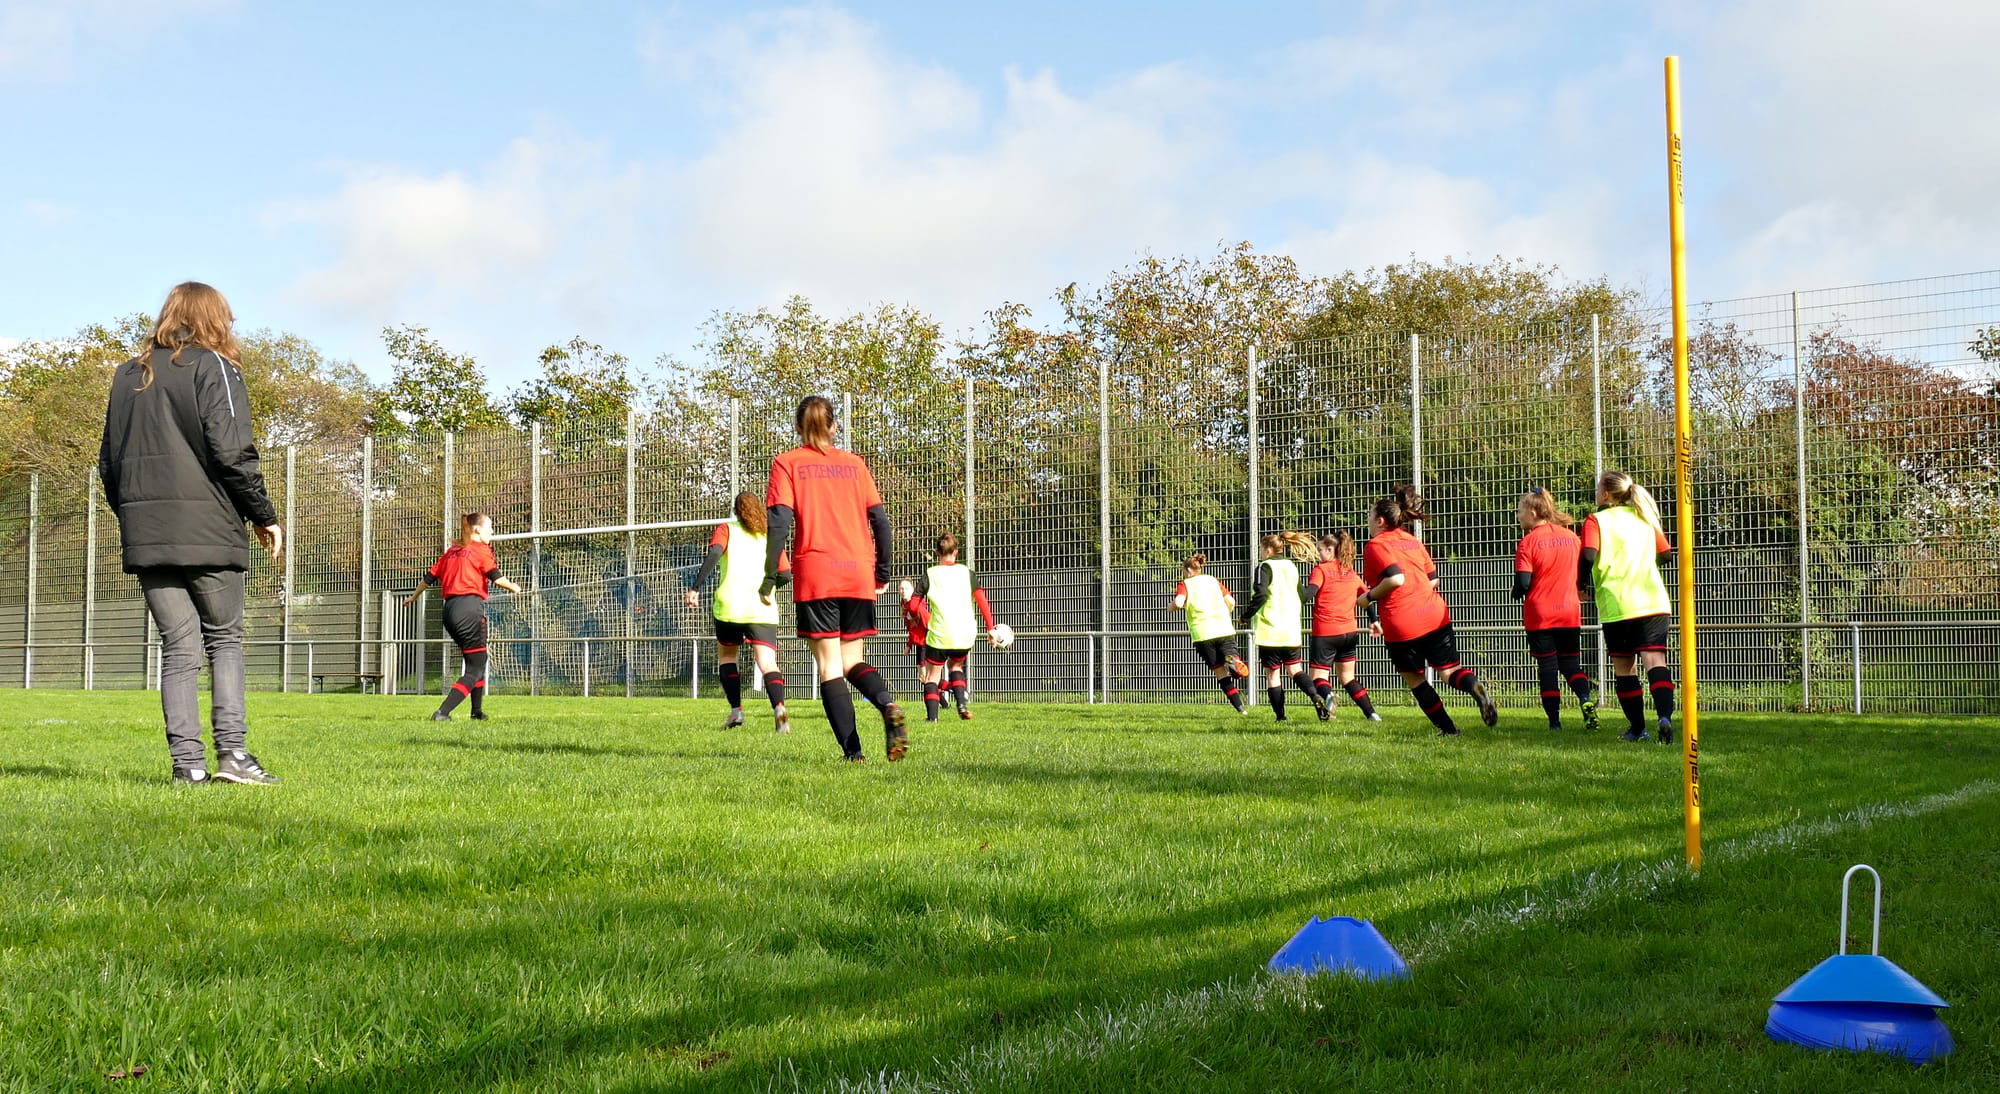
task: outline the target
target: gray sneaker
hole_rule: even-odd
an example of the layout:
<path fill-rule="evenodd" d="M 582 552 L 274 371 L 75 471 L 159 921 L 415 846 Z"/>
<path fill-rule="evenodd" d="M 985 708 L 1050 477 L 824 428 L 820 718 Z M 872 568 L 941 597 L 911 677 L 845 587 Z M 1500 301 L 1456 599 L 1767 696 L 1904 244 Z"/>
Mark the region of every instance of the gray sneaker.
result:
<path fill-rule="evenodd" d="M 176 786 L 205 786 L 212 782 L 212 778 L 204 768 L 198 767 L 175 767 L 172 772 L 172 784 Z"/>
<path fill-rule="evenodd" d="M 231 750 L 220 754 L 214 778 L 221 780 L 248 785 L 278 785 L 282 780 L 264 770 L 254 756 L 242 750 Z"/>

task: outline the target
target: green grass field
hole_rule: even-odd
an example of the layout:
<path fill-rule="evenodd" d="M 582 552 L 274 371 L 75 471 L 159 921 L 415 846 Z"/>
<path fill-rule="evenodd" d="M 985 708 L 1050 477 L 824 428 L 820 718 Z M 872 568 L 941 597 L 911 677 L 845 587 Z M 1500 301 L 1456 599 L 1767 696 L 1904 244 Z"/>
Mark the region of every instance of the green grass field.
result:
<path fill-rule="evenodd" d="M 1704 721 L 1708 864 L 1699 878 L 1682 871 L 1677 750 L 1541 729 L 1539 711 L 1507 711 L 1499 728 L 1441 742 L 1408 710 L 1380 724 L 1234 718 L 1218 707 L 981 704 L 977 722 L 917 727 L 909 761 L 844 765 L 810 700 L 788 738 L 755 706 L 749 730 L 721 732 L 717 702 L 496 698 L 494 722 L 431 725 L 427 699 L 253 694 L 251 746 L 286 786 L 172 789 L 153 695 L 11 691 L 0 720 L 0 1090 L 948 1090 L 1687 1089 L 2000 1088 L 2000 720 L 1715 715 Z M 1835 947 L 1840 871 L 1857 860 L 1875 864 L 1888 880 L 1884 952 L 1948 998 L 1957 1055 L 1917 1071 L 1895 1060 L 1814 1054 L 1769 1043 L 1760 1030 L 1770 997 Z M 1267 976 L 1262 963 L 1312 914 L 1371 917 L 1413 962 L 1413 978 L 1393 985 Z"/>

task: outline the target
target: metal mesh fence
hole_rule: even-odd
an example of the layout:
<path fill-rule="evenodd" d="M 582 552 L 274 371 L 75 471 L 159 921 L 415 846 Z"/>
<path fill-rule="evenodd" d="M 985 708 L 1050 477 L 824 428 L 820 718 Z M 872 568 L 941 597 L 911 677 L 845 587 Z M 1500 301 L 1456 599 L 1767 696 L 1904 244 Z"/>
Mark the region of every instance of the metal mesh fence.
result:
<path fill-rule="evenodd" d="M 1541 484 L 1580 519 L 1599 469 L 1620 468 L 1654 489 L 1672 528 L 1672 390 L 1662 313 L 1616 319 L 1350 338 L 1241 351 L 1206 345 L 1098 348 L 983 372 L 966 361 L 941 362 L 926 381 L 839 396 L 842 443 L 869 459 L 892 519 L 898 575 L 920 572 L 938 532 L 957 532 L 1002 618 L 1023 636 L 1012 655 L 976 654 L 974 687 L 987 694 L 1220 701 L 1168 604 L 1184 556 L 1204 552 L 1211 572 L 1247 599 L 1256 532 L 1364 530 L 1368 506 L 1397 482 L 1419 483 L 1435 515 L 1425 530 L 1470 663 L 1524 704 L 1534 681 L 1509 588 L 1519 494 Z M 2000 710 L 2000 375 L 1971 348 L 1981 329 L 2000 326 L 2000 272 L 1701 304 L 1692 315 L 1698 606 L 1704 626 L 1704 704 L 1721 709 Z M 707 614 L 682 602 L 685 585 L 737 489 L 762 496 L 771 459 L 790 446 L 797 391 L 760 390 L 733 400 L 685 396 L 627 420 L 376 438 L 360 451 L 267 452 L 265 476 L 293 534 L 291 559 L 275 572 L 258 556 L 248 583 L 252 686 L 438 691 L 459 668 L 432 599 L 398 607 L 470 510 L 493 516 L 501 569 L 525 589 L 492 601 L 495 691 L 649 695 L 698 693 L 715 669 Z M 115 523 L 84 476 L 43 477 L 0 502 L 0 542 L 23 564 L 0 568 L 0 679 L 43 686 L 142 687 L 156 666 L 142 601 L 119 565 Z M 1384 701 L 1401 698 L 1379 642 L 1363 642 L 1360 672 Z M 894 593 L 878 604 L 878 664 L 902 665 Z M 783 650 L 794 677 L 808 677 L 802 645 Z"/>

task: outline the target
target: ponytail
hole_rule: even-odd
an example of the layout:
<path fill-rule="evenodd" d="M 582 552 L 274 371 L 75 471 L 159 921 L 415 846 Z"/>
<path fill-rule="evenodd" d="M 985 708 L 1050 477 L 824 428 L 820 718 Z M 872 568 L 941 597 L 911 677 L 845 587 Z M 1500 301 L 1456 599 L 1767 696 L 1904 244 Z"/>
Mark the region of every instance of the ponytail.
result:
<path fill-rule="evenodd" d="M 1429 517 L 1423 498 L 1413 485 L 1404 484 L 1396 487 L 1391 496 L 1380 499 L 1373 508 L 1373 515 L 1382 520 L 1386 528 L 1393 530 L 1410 524 L 1428 521 Z"/>
<path fill-rule="evenodd" d="M 1598 487 L 1600 492 L 1611 499 L 1613 505 L 1631 508 L 1648 524 L 1664 536 L 1665 532 L 1657 502 L 1649 490 L 1635 481 L 1629 474 L 1621 471 L 1606 471 L 1599 480 Z"/>
<path fill-rule="evenodd" d="M 832 402 L 824 396 L 812 395 L 803 399 L 798 405 L 795 417 L 795 427 L 803 444 L 813 448 L 824 454 L 833 446 L 835 431 L 835 421 Z"/>
<path fill-rule="evenodd" d="M 1263 537 L 1259 544 L 1264 550 L 1276 555 L 1281 553 L 1301 562 L 1317 562 L 1316 543 L 1310 533 L 1294 530 L 1270 534 Z"/>
<path fill-rule="evenodd" d="M 1337 562 L 1348 569 L 1352 569 L 1356 555 L 1355 543 L 1351 534 L 1344 529 L 1319 538 L 1318 545 L 1321 549 L 1332 551 Z"/>
<path fill-rule="evenodd" d="M 737 519 L 747 531 L 754 535 L 766 535 L 768 531 L 768 512 L 762 500 L 754 493 L 746 491 L 738 494 L 734 503 L 734 512 Z"/>
<path fill-rule="evenodd" d="M 934 550 L 935 556 L 939 558 L 956 554 L 961 547 L 958 538 L 954 533 L 946 532 L 939 535 L 935 541 Z"/>
<path fill-rule="evenodd" d="M 1523 495 L 1523 503 L 1539 522 L 1546 523 L 1553 523 L 1565 528 L 1573 526 L 1574 518 L 1557 506 L 1551 493 L 1545 487 L 1533 486 Z"/>
<path fill-rule="evenodd" d="M 1184 563 L 1184 571 L 1190 576 L 1202 574 L 1207 560 L 1205 554 L 1197 552 L 1187 557 Z"/>

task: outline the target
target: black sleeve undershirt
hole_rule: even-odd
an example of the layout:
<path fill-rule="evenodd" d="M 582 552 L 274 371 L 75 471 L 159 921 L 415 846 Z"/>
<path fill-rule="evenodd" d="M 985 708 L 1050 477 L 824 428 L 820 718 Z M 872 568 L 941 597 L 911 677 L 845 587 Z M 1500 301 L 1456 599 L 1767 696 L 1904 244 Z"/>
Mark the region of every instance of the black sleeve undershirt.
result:
<path fill-rule="evenodd" d="M 1528 571 L 1515 571 L 1513 587 L 1511 594 L 1513 599 L 1520 600 L 1526 597 L 1531 590 L 1533 582 L 1533 573 Z"/>
<path fill-rule="evenodd" d="M 761 591 L 767 593 L 785 583 L 784 575 L 780 574 L 780 563 L 783 557 L 794 526 L 795 514 L 791 506 L 780 505 L 767 508 L 767 548 L 765 564 L 766 572 Z"/>
<path fill-rule="evenodd" d="M 1253 576 L 1253 594 L 1251 600 L 1243 609 L 1245 616 L 1254 616 L 1269 598 L 1269 568 L 1260 562 L 1255 569 Z"/>
<path fill-rule="evenodd" d="M 1577 587 L 1582 591 L 1590 591 L 1593 587 L 1593 573 L 1594 565 L 1599 556 L 1599 551 L 1594 548 L 1583 548 L 1579 555 Z"/>
<path fill-rule="evenodd" d="M 876 556 L 874 578 L 877 586 L 885 585 L 889 582 L 892 565 L 892 533 L 884 507 L 880 504 L 868 507 L 867 518 L 874 540 Z"/>
<path fill-rule="evenodd" d="M 715 571 L 724 553 L 724 546 L 717 544 L 710 544 L 707 549 L 703 563 L 699 570 L 690 580 L 688 588 L 693 589 L 699 589 Z"/>

